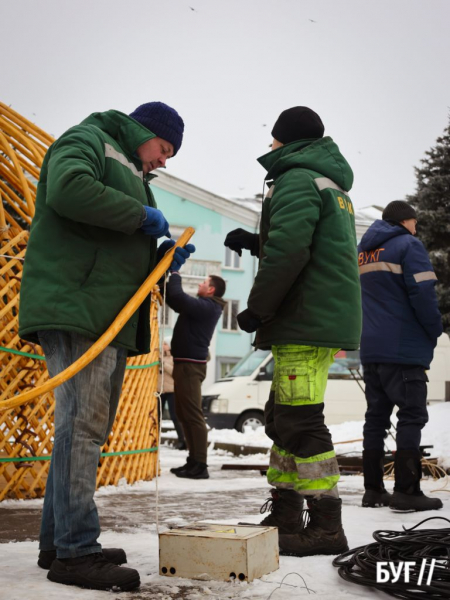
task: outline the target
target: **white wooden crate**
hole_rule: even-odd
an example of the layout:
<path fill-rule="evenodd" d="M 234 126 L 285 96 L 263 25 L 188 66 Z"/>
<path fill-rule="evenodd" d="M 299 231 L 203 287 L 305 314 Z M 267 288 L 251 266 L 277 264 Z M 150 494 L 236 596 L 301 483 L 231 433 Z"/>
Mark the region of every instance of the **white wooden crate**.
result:
<path fill-rule="evenodd" d="M 206 580 L 230 581 L 235 579 L 248 582 L 279 569 L 278 529 L 274 527 L 195 523 L 188 526 L 172 529 L 159 535 L 160 575 Z"/>

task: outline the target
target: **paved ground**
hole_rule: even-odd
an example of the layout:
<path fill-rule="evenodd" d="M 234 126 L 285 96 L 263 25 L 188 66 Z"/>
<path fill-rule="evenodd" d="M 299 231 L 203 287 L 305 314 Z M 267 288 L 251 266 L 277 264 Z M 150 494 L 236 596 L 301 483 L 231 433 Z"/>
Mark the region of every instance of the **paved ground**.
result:
<path fill-rule="evenodd" d="M 189 522 L 206 519 L 213 521 L 235 516 L 239 511 L 238 506 L 242 507 L 245 513 L 258 513 L 264 498 L 263 493 L 258 500 L 253 489 L 245 489 L 226 491 L 226 486 L 224 481 L 224 492 L 210 491 L 160 491 L 159 496 L 159 518 L 161 523 L 179 522 L 181 514 L 184 521 Z M 96 501 L 99 511 L 102 530 L 112 529 L 118 532 L 131 532 L 136 529 L 152 525 L 156 522 L 156 493 L 146 490 L 97 497 Z M 6 503 L 4 508 L 0 503 L 0 543 L 27 541 L 37 541 L 39 533 L 41 505 L 35 501 L 28 502 L 31 506 L 27 508 L 27 500 L 19 503 Z M 259 485 L 264 479 L 255 471 L 238 472 L 240 479 L 256 480 Z M 216 480 L 230 479 L 230 472 L 215 470 L 214 476 Z"/>
<path fill-rule="evenodd" d="M 322 600 L 336 600 L 353 597 L 378 597 L 377 592 L 369 591 L 341 581 L 327 556 L 298 559 L 291 557 L 280 557 L 280 569 L 250 584 L 241 585 L 228 582 L 192 580 L 159 576 L 158 544 L 156 530 L 156 481 L 114 488 L 103 488 L 95 495 L 102 526 L 101 542 L 106 546 L 126 548 L 129 558 L 129 566 L 138 569 L 143 583 L 138 591 L 119 595 L 122 600 L 196 600 L 206 597 L 218 600 L 280 600 L 295 599 L 309 595 L 298 578 L 302 577 Z M 220 470 L 224 463 L 257 464 L 262 466 L 267 463 L 267 455 L 236 457 L 219 450 L 209 453 L 211 479 L 204 481 L 181 480 L 170 473 L 170 467 L 184 463 L 185 453 L 163 446 L 161 455 L 162 474 L 159 484 L 159 526 L 186 525 L 198 521 L 225 523 L 236 523 L 242 520 L 257 523 L 262 517 L 258 512 L 268 493 L 267 480 L 256 470 Z M 55 585 L 47 581 L 45 573 L 36 566 L 37 546 L 42 500 L 25 501 L 7 501 L 0 503 L 0 561 L 3 567 L 0 571 L 0 600 L 105 600 L 107 593 Z M 346 532 L 352 548 L 372 541 L 372 531 L 379 529 L 398 529 L 403 525 L 416 525 L 424 516 L 413 513 L 399 516 L 388 509 L 374 510 L 361 508 L 362 476 L 342 476 L 340 484 Z M 448 492 L 440 492 L 439 496 L 445 501 L 444 509 L 436 515 L 450 517 L 450 500 Z M 424 490 L 428 493 L 445 482 L 424 481 Z M 288 576 L 295 578 L 289 583 L 283 583 Z"/>

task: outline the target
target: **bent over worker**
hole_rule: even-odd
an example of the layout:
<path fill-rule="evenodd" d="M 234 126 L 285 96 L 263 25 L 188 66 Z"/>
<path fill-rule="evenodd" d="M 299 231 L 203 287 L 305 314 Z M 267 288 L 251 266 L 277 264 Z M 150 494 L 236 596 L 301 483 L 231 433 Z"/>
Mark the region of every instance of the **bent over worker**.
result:
<path fill-rule="evenodd" d="M 19 318 L 21 337 L 43 347 L 50 376 L 54 377 L 82 356 L 106 330 L 156 265 L 157 238 L 170 235 L 168 222 L 157 207 L 149 185 L 150 173 L 177 153 L 182 143 L 184 123 L 175 110 L 159 101 L 141 105 L 130 116 L 114 110 L 92 115 L 63 134 L 49 149 L 44 159 L 37 191 L 36 206 L 24 267 Z M 149 353 L 150 344 L 149 297 L 130 319 L 109 346 L 78 374 L 55 389 L 55 429 L 53 449 L 42 514 L 38 565 L 49 570 L 48 578 L 54 582 L 96 589 L 130 590 L 139 586 L 139 574 L 136 570 L 117 566 L 127 561 L 123 549 L 103 549 L 98 540 L 100 529 L 94 496 L 100 448 L 107 440 L 114 420 L 122 386 L 127 356 Z"/>
<path fill-rule="evenodd" d="M 330 433 L 324 422 L 324 397 L 329 367 L 338 349 L 358 349 L 361 328 L 361 306 L 353 206 L 348 194 L 353 182 L 353 172 L 331 137 L 324 137 L 324 124 L 315 112 L 305 107 L 294 107 L 281 113 L 272 130 L 273 140 L 271 152 L 261 157 L 258 162 L 267 170 L 266 180 L 269 188 L 263 203 L 259 237 L 241 229 L 229 233 L 224 244 L 239 252 L 245 247 L 259 256 L 259 267 L 248 301 L 248 308 L 238 315 L 239 326 L 246 332 L 256 332 L 255 348 L 272 349 L 275 363 L 273 383 L 265 409 L 266 433 L 273 441 L 267 478 L 272 487 L 270 502 L 272 513 L 261 523 L 278 527 L 280 551 L 300 556 L 319 554 L 339 554 L 348 548 L 341 520 L 341 501 L 338 496 L 339 469 Z M 304 498 L 308 504 L 310 520 L 305 529 L 302 517 Z"/>
<path fill-rule="evenodd" d="M 201 385 L 205 378 L 210 343 L 226 302 L 222 298 L 226 290 L 226 282 L 217 275 L 208 276 L 198 287 L 197 298 L 192 297 L 183 290 L 180 273 L 174 273 L 167 284 L 166 295 L 167 304 L 179 315 L 173 333 L 171 344 L 171 350 L 174 362 L 173 372 L 176 414 L 182 426 L 188 451 L 187 464 L 170 469 L 177 477 L 193 479 L 209 479 L 209 474 L 207 467 L 207 430 L 202 408 Z"/>

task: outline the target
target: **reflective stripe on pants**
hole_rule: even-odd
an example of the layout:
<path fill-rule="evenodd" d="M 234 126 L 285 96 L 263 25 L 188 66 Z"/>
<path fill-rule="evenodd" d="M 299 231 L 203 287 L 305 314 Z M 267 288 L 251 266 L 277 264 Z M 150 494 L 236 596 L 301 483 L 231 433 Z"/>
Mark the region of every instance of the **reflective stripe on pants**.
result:
<path fill-rule="evenodd" d="M 329 368 L 337 349 L 295 345 L 272 346 L 275 364 L 273 381 L 270 396 L 265 408 L 266 424 L 266 433 L 274 442 L 271 452 L 269 469 L 267 475 L 270 484 L 280 488 L 294 489 L 304 495 L 319 496 L 335 490 L 339 477 L 339 470 L 330 434 L 324 422 L 323 404 Z"/>

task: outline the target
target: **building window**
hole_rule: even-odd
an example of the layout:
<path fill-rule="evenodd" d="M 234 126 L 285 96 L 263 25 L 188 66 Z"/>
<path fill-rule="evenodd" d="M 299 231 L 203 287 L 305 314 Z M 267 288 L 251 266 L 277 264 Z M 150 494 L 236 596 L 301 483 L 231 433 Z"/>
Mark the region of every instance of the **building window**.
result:
<path fill-rule="evenodd" d="M 240 358 L 230 357 L 217 357 L 216 362 L 216 379 L 221 379 L 225 378 L 231 369 L 239 362 Z"/>
<path fill-rule="evenodd" d="M 239 312 L 239 300 L 228 300 L 224 308 L 223 313 L 222 329 L 229 331 L 238 331 L 237 315 Z"/>
<path fill-rule="evenodd" d="M 227 268 L 240 269 L 241 263 L 241 258 L 238 253 L 234 251 L 227 247 L 226 246 L 225 253 L 225 261 L 224 266 Z"/>

